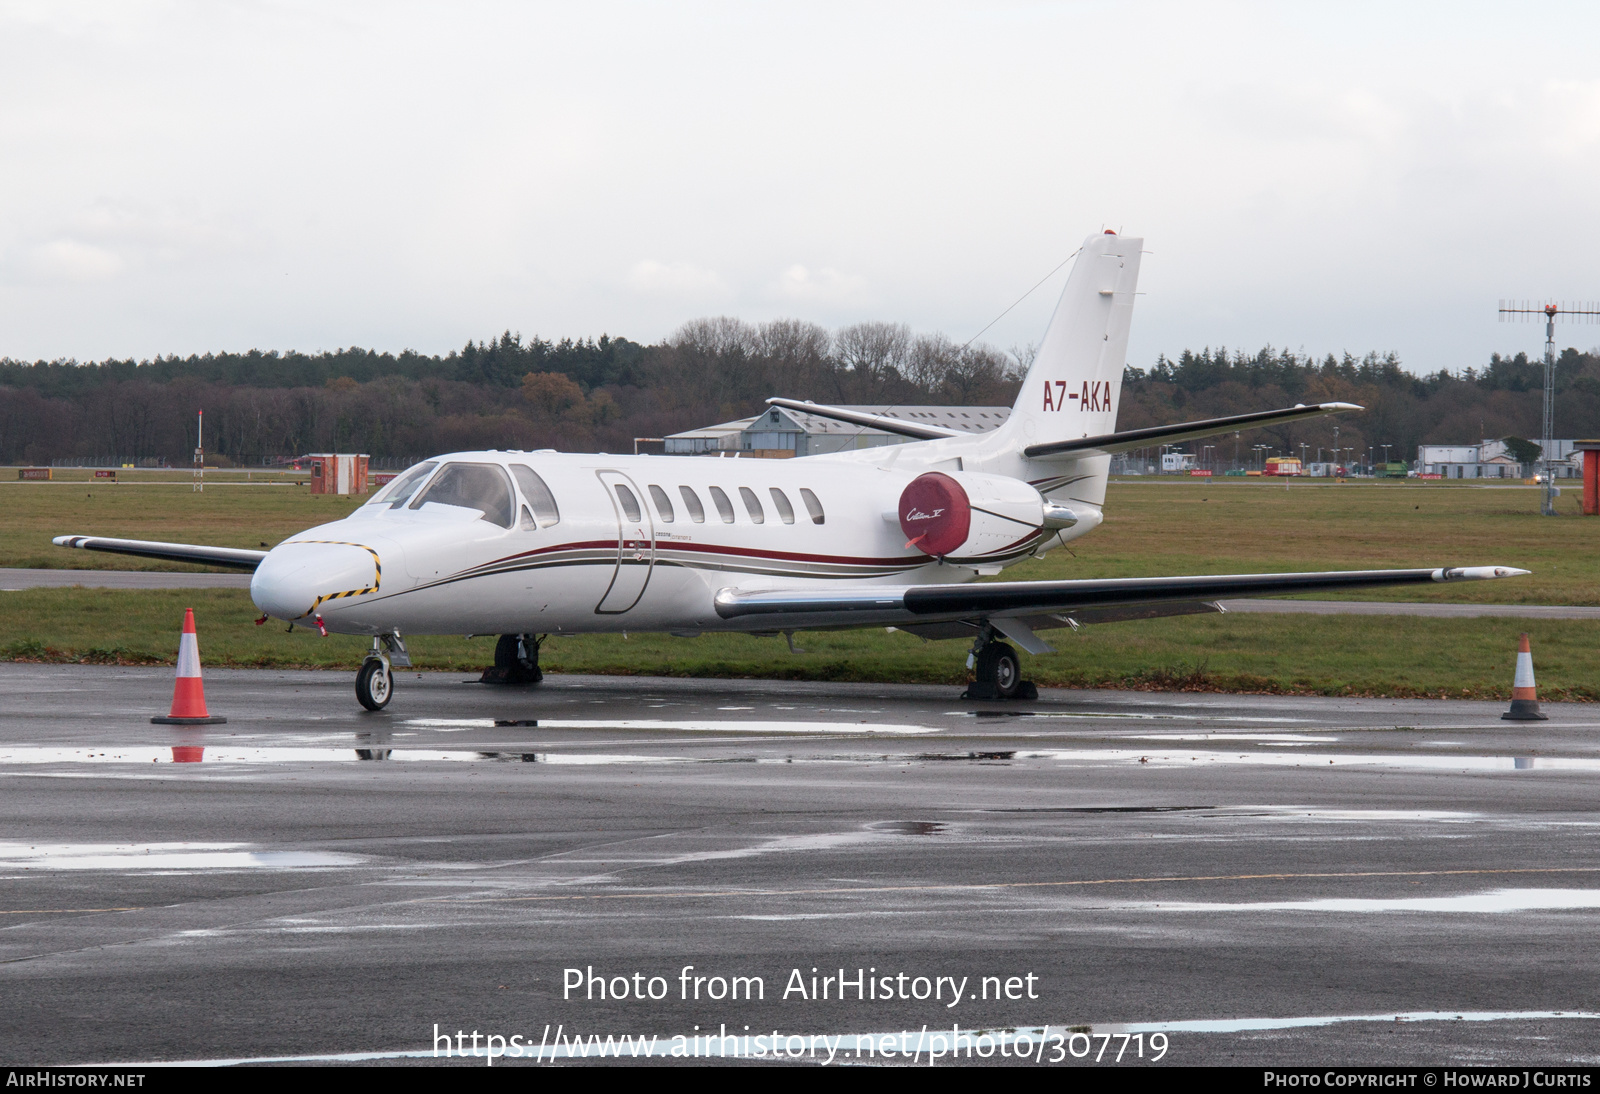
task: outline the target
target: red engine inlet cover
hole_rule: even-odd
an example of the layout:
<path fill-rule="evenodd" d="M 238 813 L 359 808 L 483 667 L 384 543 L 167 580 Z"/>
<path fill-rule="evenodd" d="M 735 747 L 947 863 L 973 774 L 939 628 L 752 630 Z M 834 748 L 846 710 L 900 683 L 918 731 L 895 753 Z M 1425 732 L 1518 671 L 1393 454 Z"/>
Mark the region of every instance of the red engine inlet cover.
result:
<path fill-rule="evenodd" d="M 971 524 L 971 510 L 968 497 L 962 486 L 950 476 L 936 472 L 929 472 L 918 477 L 907 486 L 900 497 L 898 511 L 900 524 L 908 540 L 906 546 L 915 548 L 930 556 L 942 557 L 953 552 L 967 540 Z"/>

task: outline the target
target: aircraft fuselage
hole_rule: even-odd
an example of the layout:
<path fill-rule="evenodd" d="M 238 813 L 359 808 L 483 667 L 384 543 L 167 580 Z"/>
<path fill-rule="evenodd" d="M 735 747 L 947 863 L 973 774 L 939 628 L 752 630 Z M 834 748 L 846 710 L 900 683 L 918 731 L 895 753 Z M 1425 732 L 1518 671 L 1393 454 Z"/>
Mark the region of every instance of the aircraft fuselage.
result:
<path fill-rule="evenodd" d="M 252 598 L 268 615 L 341 633 L 579 633 L 583 632 L 757 630 L 771 627 L 760 619 L 722 619 L 713 608 L 719 590 L 966 582 L 1032 556 L 1099 524 L 1099 510 L 1073 502 L 1086 519 L 1066 530 L 1008 522 L 976 560 L 941 560 L 908 546 L 895 506 L 905 486 L 928 468 L 922 459 L 895 468 L 880 451 L 790 460 L 508 452 L 457 453 L 444 457 L 397 503 L 388 489 L 344 519 L 306 530 L 270 551 L 252 578 Z M 468 465 L 491 495 L 497 469 L 508 496 L 479 509 L 429 500 L 443 468 Z M 938 442 L 908 447 L 937 450 Z"/>

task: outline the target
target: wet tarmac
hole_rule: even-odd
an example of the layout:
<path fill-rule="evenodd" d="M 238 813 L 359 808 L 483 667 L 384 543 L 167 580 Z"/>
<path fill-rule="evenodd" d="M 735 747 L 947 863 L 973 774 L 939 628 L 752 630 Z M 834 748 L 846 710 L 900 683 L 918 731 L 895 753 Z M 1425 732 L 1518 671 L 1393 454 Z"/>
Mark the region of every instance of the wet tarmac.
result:
<path fill-rule="evenodd" d="M 388 712 L 361 712 L 348 673 L 208 671 L 207 697 L 227 724 L 180 730 L 148 723 L 171 697 L 171 670 L 3 664 L 0 669 L 0 995 L 7 1003 L 6 1063 L 309 1059 L 462 1063 L 575 1062 L 607 1051 L 758 1059 L 857 1064 L 969 1062 L 1136 1065 L 1594 1062 L 1600 1055 L 1600 851 L 1600 706 L 1547 706 L 1548 723 L 1502 722 L 1503 704 L 1053 691 L 1026 705 L 965 703 L 944 687 L 550 676 L 538 689 L 488 689 L 459 674 L 403 674 Z"/>

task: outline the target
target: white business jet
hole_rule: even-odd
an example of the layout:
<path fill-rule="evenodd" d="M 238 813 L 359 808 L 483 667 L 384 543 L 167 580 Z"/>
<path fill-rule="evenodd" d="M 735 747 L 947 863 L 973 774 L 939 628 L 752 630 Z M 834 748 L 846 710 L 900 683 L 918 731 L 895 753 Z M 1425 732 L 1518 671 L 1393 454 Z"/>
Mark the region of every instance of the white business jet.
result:
<path fill-rule="evenodd" d="M 786 634 L 799 630 L 873 626 L 895 628 L 928 638 L 971 638 L 972 699 L 1030 696 L 1013 644 L 1034 655 L 1053 651 L 1037 631 L 1115 620 L 1220 611 L 1216 599 L 1498 578 L 1529 572 L 1500 566 L 1016 582 L 975 582 L 1088 533 L 1101 523 L 1110 458 L 1115 453 L 1362 408 L 1330 402 L 1119 433 L 1114 426 L 1143 240 L 1105 233 L 1085 241 L 1008 422 L 983 436 L 783 398 L 769 403 L 911 437 L 915 443 L 781 460 L 493 451 L 452 453 L 413 466 L 347 518 L 306 530 L 266 552 L 68 535 L 58 545 L 254 570 L 250 594 L 264 617 L 373 639 L 355 689 L 364 707 L 381 710 L 393 695 L 392 667 L 410 666 L 403 635 L 490 634 L 501 636 L 486 682 L 537 683 L 543 636 L 601 632 Z"/>

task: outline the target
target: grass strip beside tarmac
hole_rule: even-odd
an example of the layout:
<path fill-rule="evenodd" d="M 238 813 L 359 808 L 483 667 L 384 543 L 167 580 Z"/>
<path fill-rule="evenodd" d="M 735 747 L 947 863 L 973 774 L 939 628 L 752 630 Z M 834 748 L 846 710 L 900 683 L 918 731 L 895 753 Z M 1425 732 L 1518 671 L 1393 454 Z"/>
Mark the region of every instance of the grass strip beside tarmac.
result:
<path fill-rule="evenodd" d="M 1542 699 L 1600 702 L 1600 649 L 1593 621 L 1231 614 L 1130 622 L 1048 632 L 1058 653 L 1024 659 L 1024 672 L 1039 684 L 1054 686 L 1381 697 L 1509 699 L 1519 632 L 1530 632 Z M 184 608 L 195 608 L 202 658 L 207 666 L 356 669 L 369 643 L 361 639 L 251 623 L 258 613 L 243 589 L 125 591 L 67 588 L 0 593 L 0 659 L 93 664 L 173 664 Z M 657 635 L 590 635 L 549 639 L 542 659 L 547 672 L 960 684 L 967 680 L 964 642 L 929 642 L 877 629 L 797 634 L 803 654 L 790 654 L 783 639 L 717 634 L 688 639 Z M 407 638 L 417 669 L 477 672 L 492 660 L 493 638 L 417 636 Z"/>

